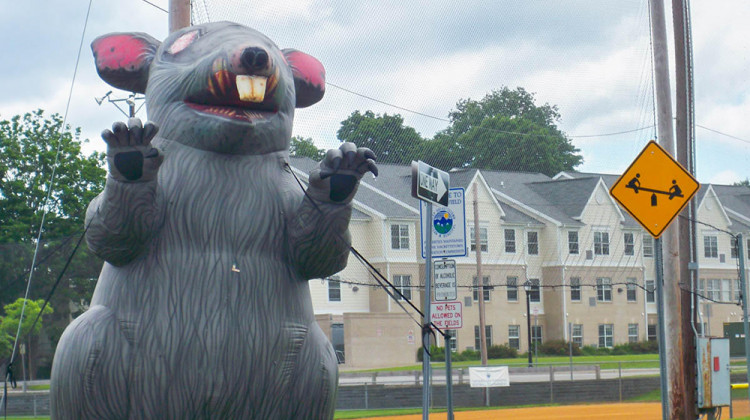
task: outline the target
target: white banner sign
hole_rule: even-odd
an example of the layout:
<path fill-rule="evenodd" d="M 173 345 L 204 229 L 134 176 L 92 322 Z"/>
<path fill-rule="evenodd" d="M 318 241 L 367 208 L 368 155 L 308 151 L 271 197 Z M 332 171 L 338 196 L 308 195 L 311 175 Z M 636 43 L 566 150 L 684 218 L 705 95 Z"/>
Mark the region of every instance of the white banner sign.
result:
<path fill-rule="evenodd" d="M 508 366 L 495 366 L 491 367 L 469 367 L 470 383 L 470 387 L 510 387 Z"/>

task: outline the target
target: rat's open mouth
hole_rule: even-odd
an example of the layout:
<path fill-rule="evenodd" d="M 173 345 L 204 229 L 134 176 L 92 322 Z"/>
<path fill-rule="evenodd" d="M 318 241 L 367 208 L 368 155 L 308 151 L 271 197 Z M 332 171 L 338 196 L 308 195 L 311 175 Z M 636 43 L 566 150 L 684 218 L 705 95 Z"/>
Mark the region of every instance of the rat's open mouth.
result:
<path fill-rule="evenodd" d="M 226 70 L 225 60 L 218 59 L 214 62 L 213 71 L 208 78 L 205 90 L 190 96 L 185 102 L 187 106 L 199 112 L 242 121 L 252 122 L 269 118 L 278 112 L 278 105 L 275 100 L 275 90 L 278 84 L 279 73 L 277 68 L 271 76 L 259 75 L 237 75 Z"/>

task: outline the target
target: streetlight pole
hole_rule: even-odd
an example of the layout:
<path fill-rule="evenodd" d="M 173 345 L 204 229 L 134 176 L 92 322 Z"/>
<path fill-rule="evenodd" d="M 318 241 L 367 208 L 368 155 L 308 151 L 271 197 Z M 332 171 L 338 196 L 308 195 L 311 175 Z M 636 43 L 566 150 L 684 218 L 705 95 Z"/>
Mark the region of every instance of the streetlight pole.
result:
<path fill-rule="evenodd" d="M 527 321 L 527 328 L 528 350 L 527 349 L 528 357 L 528 366 L 532 367 L 533 365 L 531 348 L 532 348 L 531 328 L 530 311 L 530 299 L 531 283 L 527 280 L 524 284 L 524 288 L 526 297 Z"/>

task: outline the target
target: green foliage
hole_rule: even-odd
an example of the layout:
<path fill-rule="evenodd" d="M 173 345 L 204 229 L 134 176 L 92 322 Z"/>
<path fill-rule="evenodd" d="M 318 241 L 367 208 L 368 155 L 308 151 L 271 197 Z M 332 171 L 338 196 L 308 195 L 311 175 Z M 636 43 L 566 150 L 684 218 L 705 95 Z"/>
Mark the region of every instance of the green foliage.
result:
<path fill-rule="evenodd" d="M 12 346 L 17 333 L 22 310 L 24 315 L 21 324 L 19 339 L 23 343 L 28 336 L 36 336 L 42 330 L 42 319 L 33 324 L 39 314 L 44 303 L 44 300 L 26 300 L 23 298 L 19 298 L 14 302 L 4 306 L 4 314 L 0 320 L 0 360 L 10 356 L 12 352 Z M 48 304 L 43 310 L 42 317 L 53 313 L 53 308 Z M 23 307 L 26 301 L 25 310 Z"/>
<path fill-rule="evenodd" d="M 551 176 L 563 170 L 570 170 L 581 164 L 583 160 L 579 152 L 556 124 L 560 117 L 557 107 L 546 104 L 539 106 L 535 104 L 534 95 L 519 87 L 514 90 L 504 87 L 488 94 L 480 101 L 465 99 L 459 101 L 455 110 L 450 113 L 451 126 L 431 140 L 423 143 L 420 149 L 422 160 L 439 167 L 469 167 L 485 169 L 540 172 Z"/>
<path fill-rule="evenodd" d="M 308 157 L 316 161 L 322 160 L 325 155 L 325 151 L 317 148 L 311 138 L 304 138 L 300 136 L 295 136 L 291 138 L 290 151 L 290 156 L 297 157 Z"/>
<path fill-rule="evenodd" d="M 518 352 L 517 350 L 506 345 L 493 345 L 487 348 L 487 353 L 488 359 L 514 358 L 518 356 Z"/>
<path fill-rule="evenodd" d="M 555 356 L 553 355 L 561 356 L 570 355 L 570 346 L 568 341 L 562 340 L 549 340 L 544 342 L 543 342 L 539 348 L 539 353 L 541 354 Z M 577 344 L 573 344 L 572 349 L 573 356 L 577 356 L 583 354 L 580 348 Z"/>
<path fill-rule="evenodd" d="M 750 187 L 750 178 L 745 178 L 744 180 L 737 182 L 733 183 L 734 186 L 741 186 Z"/>
<path fill-rule="evenodd" d="M 345 120 L 341 122 L 341 126 L 337 132 L 338 139 L 343 142 L 353 142 L 359 147 L 369 147 L 377 156 L 377 161 L 381 163 L 409 164 L 415 158 L 417 149 L 424 140 L 415 129 L 404 125 L 404 121 L 401 115 L 375 114 L 371 111 L 367 111 L 363 114 L 356 110 Z"/>

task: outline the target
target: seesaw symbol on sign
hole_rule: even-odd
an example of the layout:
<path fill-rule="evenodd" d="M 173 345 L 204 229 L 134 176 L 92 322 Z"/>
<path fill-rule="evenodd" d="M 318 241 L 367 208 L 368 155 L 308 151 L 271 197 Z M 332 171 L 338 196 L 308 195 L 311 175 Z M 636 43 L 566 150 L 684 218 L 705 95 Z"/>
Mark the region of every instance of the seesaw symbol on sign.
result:
<path fill-rule="evenodd" d="M 651 206 L 657 206 L 657 198 L 656 194 L 661 194 L 668 195 L 668 199 L 671 200 L 676 197 L 684 198 L 681 188 L 677 185 L 677 181 L 673 179 L 672 184 L 668 191 L 658 190 L 641 186 L 639 178 L 640 178 L 640 173 L 636 173 L 635 177 L 630 180 L 626 186 L 626 188 L 633 189 L 636 194 L 640 191 L 652 192 L 651 201 Z"/>

